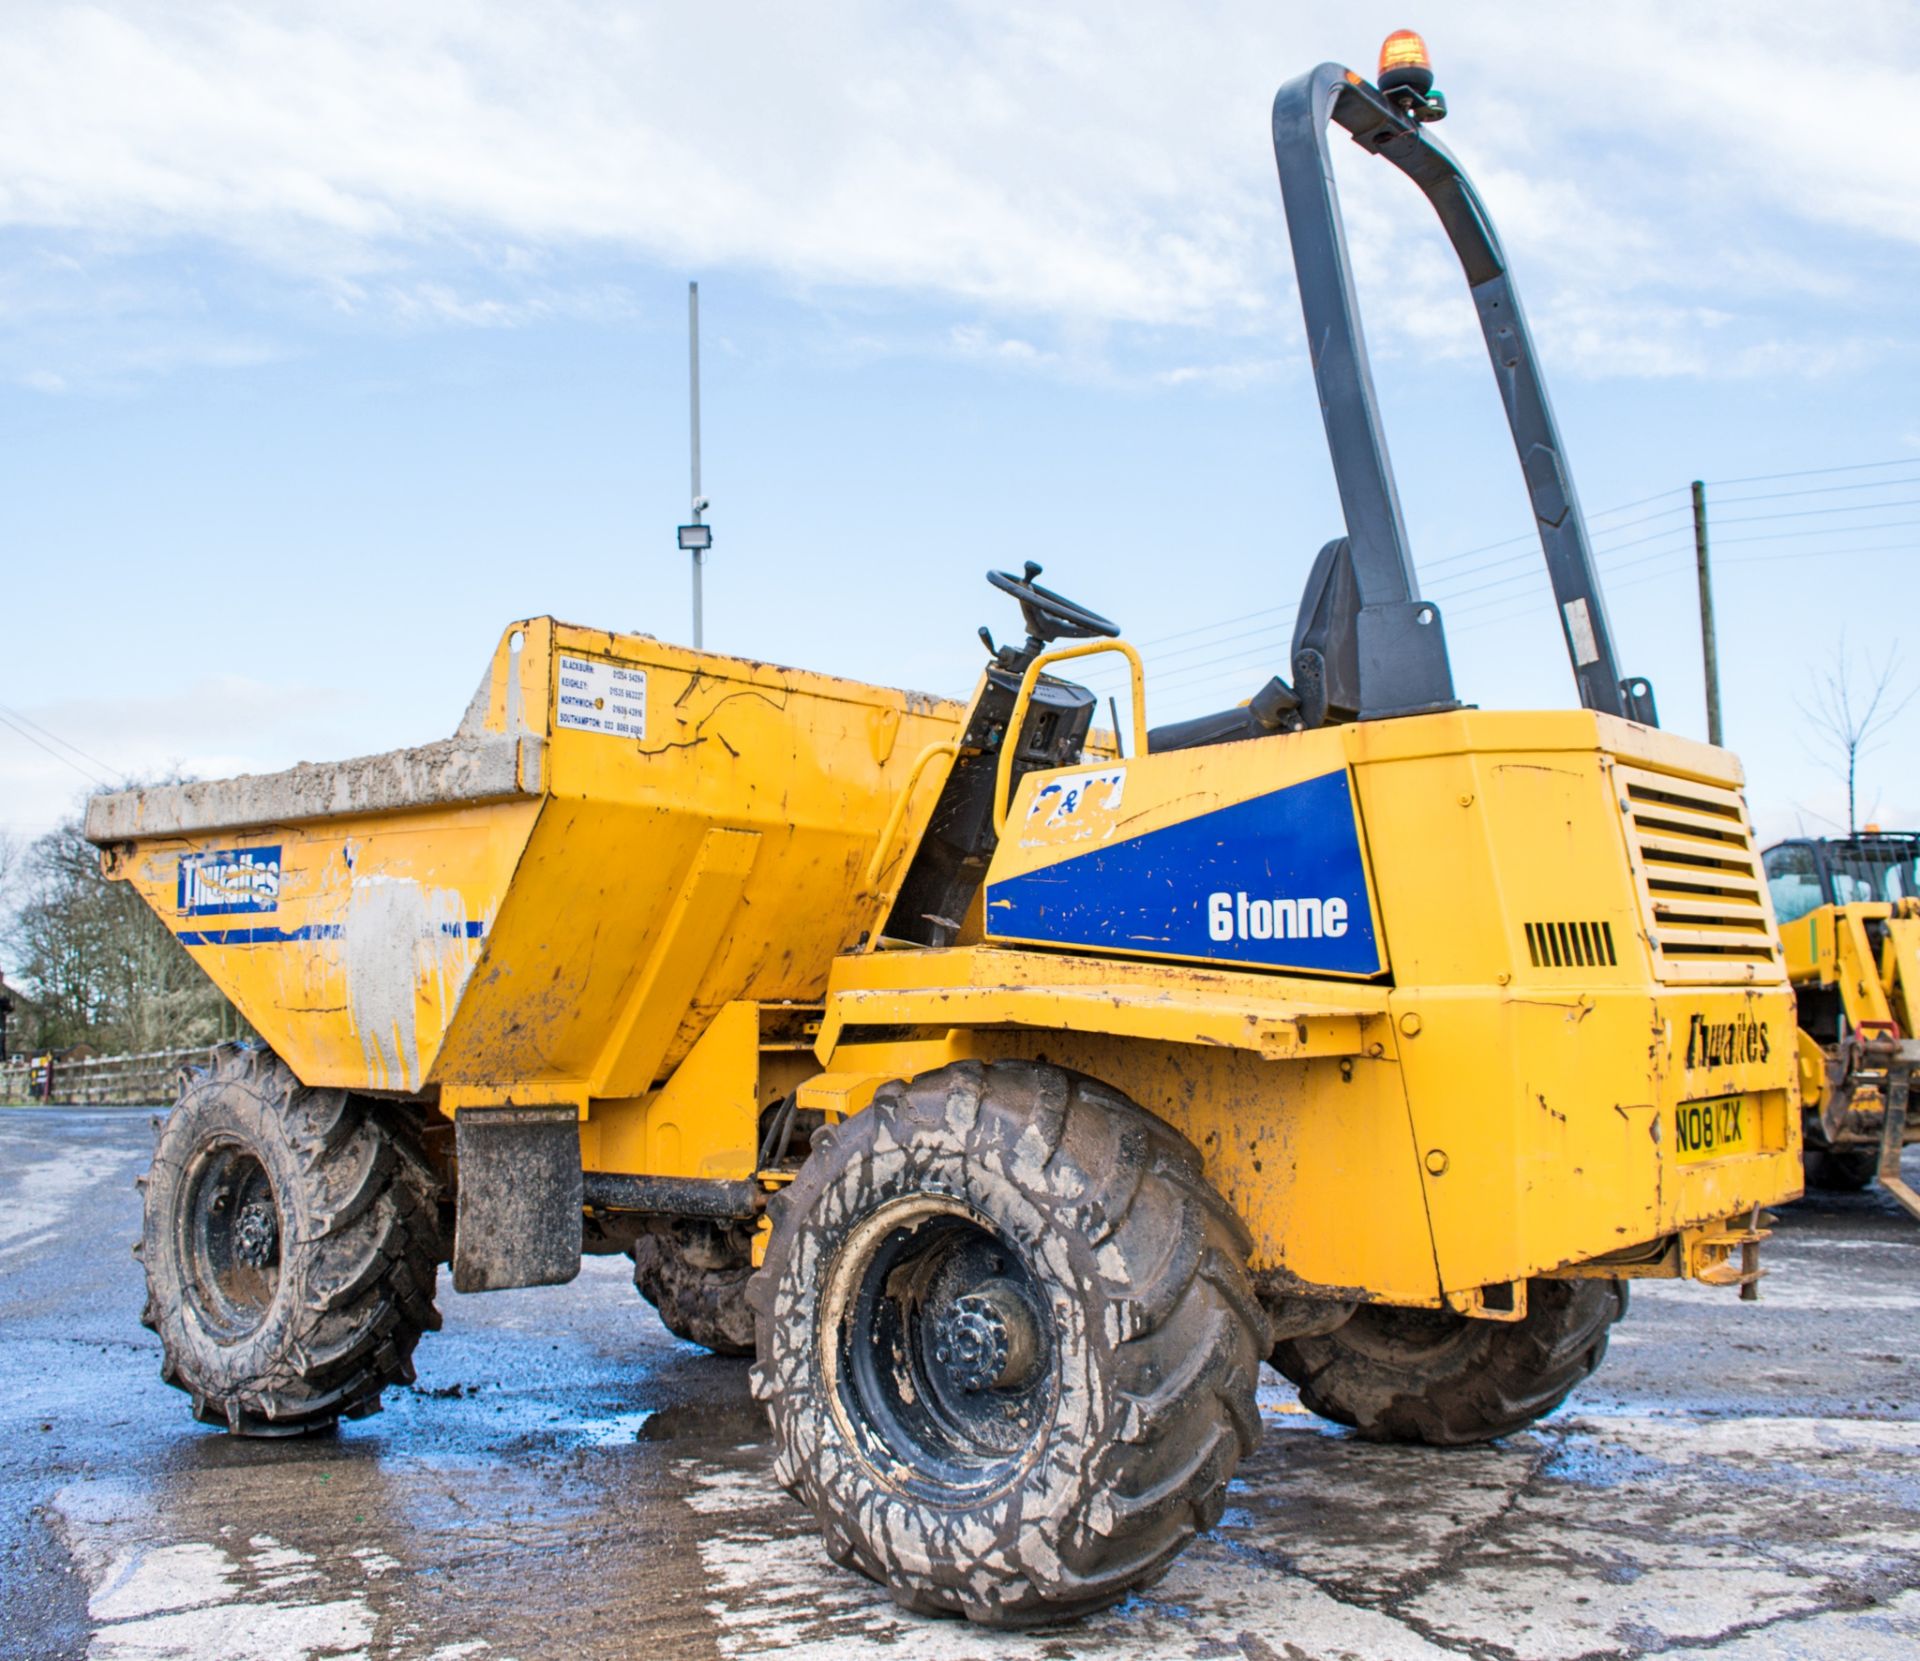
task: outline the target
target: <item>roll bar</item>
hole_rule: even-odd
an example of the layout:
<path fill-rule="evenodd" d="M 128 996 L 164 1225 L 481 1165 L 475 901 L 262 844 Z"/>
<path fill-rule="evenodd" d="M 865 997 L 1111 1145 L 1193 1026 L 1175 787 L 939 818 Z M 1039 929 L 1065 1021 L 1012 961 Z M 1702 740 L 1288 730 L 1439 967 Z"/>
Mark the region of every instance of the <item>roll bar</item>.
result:
<path fill-rule="evenodd" d="M 1339 64 L 1326 63 L 1281 87 L 1273 106 L 1274 148 L 1310 351 L 1347 530 L 1352 572 L 1358 592 L 1357 647 L 1367 715 L 1454 707 L 1450 666 L 1437 606 L 1421 600 L 1374 390 L 1333 173 L 1327 126 L 1337 121 L 1364 150 L 1390 161 L 1417 184 L 1432 204 L 1463 268 L 1476 306 L 1526 484 L 1583 707 L 1656 726 L 1653 690 L 1645 678 L 1621 678 L 1587 532 L 1520 303 L 1492 222 L 1470 180 L 1446 148 L 1426 134 L 1423 123 Z"/>

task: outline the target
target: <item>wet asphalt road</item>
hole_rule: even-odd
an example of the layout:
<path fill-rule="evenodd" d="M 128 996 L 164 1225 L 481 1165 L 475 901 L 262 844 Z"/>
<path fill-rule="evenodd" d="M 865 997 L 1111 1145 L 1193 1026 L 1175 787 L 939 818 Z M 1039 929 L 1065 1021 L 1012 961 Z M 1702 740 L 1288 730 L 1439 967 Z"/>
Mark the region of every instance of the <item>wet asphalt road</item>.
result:
<path fill-rule="evenodd" d="M 158 1343 L 140 1327 L 135 1176 L 150 1144 L 145 1112 L 0 1109 L 0 1657 L 284 1661 L 327 1658 L 747 1657 L 1245 1657 L 1248 1661 L 1473 1657 L 1916 1657 L 1920 1649 L 1920 1231 L 1879 1195 L 1823 1199 L 1786 1213 L 1761 1304 L 1681 1284 L 1643 1286 L 1600 1374 L 1542 1427 L 1493 1448 L 1446 1453 L 1365 1446 L 1307 1416 L 1278 1379 L 1263 1392 L 1269 1435 L 1239 1476 L 1227 1517 L 1151 1593 L 1082 1626 L 1017 1637 L 899 1615 L 877 1590 L 828 1564 L 802 1514 L 771 1487 L 762 1425 L 740 1363 L 716 1360 L 669 1337 L 630 1288 L 624 1259 L 591 1259 L 573 1287 L 441 1301 L 447 1326 L 421 1343 L 417 1386 L 389 1393 L 387 1412 L 328 1436 L 289 1443 L 240 1442 L 191 1424 L 184 1398 L 158 1381 Z"/>

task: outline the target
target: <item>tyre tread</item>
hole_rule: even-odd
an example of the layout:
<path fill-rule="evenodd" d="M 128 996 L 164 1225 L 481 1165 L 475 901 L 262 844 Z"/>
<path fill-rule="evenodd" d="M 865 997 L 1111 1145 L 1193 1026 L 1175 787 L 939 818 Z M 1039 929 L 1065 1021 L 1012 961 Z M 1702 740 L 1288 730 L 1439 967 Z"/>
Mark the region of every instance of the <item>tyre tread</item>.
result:
<path fill-rule="evenodd" d="M 693 1220 L 674 1220 L 638 1237 L 631 1249 L 634 1285 L 673 1335 L 722 1356 L 739 1357 L 753 1354 L 753 1309 L 749 1301 L 753 1273 L 750 1237 L 745 1229 L 727 1229 Z M 727 1260 L 715 1266 L 697 1259 L 717 1255 Z"/>
<path fill-rule="evenodd" d="M 421 1333 L 441 1324 L 433 1297 L 440 1254 L 436 1179 L 419 1147 L 415 1111 L 340 1090 L 309 1090 L 268 1050 L 228 1049 L 183 1092 L 182 1104 L 199 1092 L 244 1091 L 263 1119 L 276 1119 L 307 1191 L 309 1226 L 304 1237 L 283 1242 L 283 1249 L 311 1248 L 315 1258 L 286 1342 L 268 1369 L 237 1389 L 211 1390 L 165 1318 L 172 1290 L 162 1282 L 179 1268 L 158 1262 L 151 1237 L 144 1258 L 149 1278 L 149 1305 L 163 1342 L 162 1377 L 191 1396 L 196 1417 L 239 1434 L 281 1434 L 325 1428 L 338 1418 L 378 1412 L 385 1387 L 412 1382 L 411 1355 Z M 192 1151 L 171 1146 L 168 1115 L 159 1128 L 154 1169 L 182 1169 Z"/>
<path fill-rule="evenodd" d="M 1083 1075 L 1025 1062 L 962 1062 L 878 1092 L 867 1112 L 841 1126 L 778 1199 L 772 1241 L 748 1295 L 761 1320 L 754 1391 L 769 1407 L 783 1485 L 818 1518 L 831 1556 L 882 1582 L 903 1607 L 952 1611 L 995 1627 L 1062 1621 L 1107 1606 L 1158 1577 L 1193 1536 L 1218 1520 L 1231 1471 L 1259 1437 L 1254 1385 L 1268 1330 L 1246 1278 L 1247 1231 L 1206 1181 L 1198 1153 L 1176 1132 L 1121 1095 Z M 916 1134 L 962 1136 L 964 1156 L 1013 1181 L 1027 1198 L 1099 1247 L 1098 1262 L 1134 1266 L 1116 1277 L 1100 1272 L 1104 1292 L 1125 1316 L 1111 1359 L 1123 1433 L 1099 1446 L 1070 1512 L 1049 1532 L 1046 1568 L 1020 1553 L 1016 1538 L 997 1541 L 990 1555 L 1021 1570 L 989 1577 L 959 1552 L 926 1568 L 901 1563 L 887 1539 L 862 1539 L 851 1502 L 785 1434 L 786 1414 L 804 1409 L 805 1381 L 779 1376 L 772 1347 L 780 1314 L 799 1293 L 788 1285 L 802 1224 L 840 1176 L 889 1138 L 909 1144 Z M 1043 1180 L 1022 1179 L 1021 1138 L 1038 1130 Z M 1031 1173 L 1038 1150 L 1027 1141 L 1024 1169 Z M 1084 1177 L 1074 1198 L 1059 1197 Z"/>
<path fill-rule="evenodd" d="M 1459 1316 L 1456 1336 L 1440 1349 L 1412 1332 L 1430 1332 L 1433 1317 L 1427 1313 L 1364 1305 L 1347 1324 L 1329 1333 L 1281 1342 L 1271 1353 L 1272 1365 L 1297 1386 L 1308 1409 L 1371 1440 L 1453 1446 L 1479 1443 L 1517 1432 L 1555 1409 L 1598 1368 L 1606 1352 L 1609 1329 L 1627 1312 L 1626 1282 L 1603 1279 L 1530 1282 L 1527 1315 L 1517 1322 L 1472 1321 Z"/>

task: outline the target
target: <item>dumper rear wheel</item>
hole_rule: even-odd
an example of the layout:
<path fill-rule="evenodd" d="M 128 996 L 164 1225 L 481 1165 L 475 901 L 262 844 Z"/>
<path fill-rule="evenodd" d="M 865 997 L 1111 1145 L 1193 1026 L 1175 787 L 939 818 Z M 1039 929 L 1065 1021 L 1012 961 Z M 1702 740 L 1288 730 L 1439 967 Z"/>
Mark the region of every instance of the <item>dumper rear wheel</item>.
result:
<path fill-rule="evenodd" d="M 636 1289 L 654 1306 L 664 1326 L 676 1336 L 724 1356 L 751 1356 L 754 1348 L 754 1318 L 747 1301 L 747 1286 L 752 1277 L 751 1225 L 731 1225 L 691 1219 L 676 1219 L 656 1224 L 636 1239 L 632 1248 Z"/>
<path fill-rule="evenodd" d="M 754 1390 L 770 1410 L 779 1480 L 817 1516 L 831 1557 L 885 1585 L 902 1606 L 1009 1627 L 1064 1620 L 1105 1606 L 1159 1577 L 1194 1535 L 1219 1519 L 1229 1478 L 1259 1434 L 1254 1392 L 1267 1329 L 1247 1279 L 1248 1234 L 1205 1177 L 1191 1144 L 1124 1097 L 1082 1075 L 1035 1064 L 962 1062 L 880 1091 L 870 1109 L 819 1136 L 796 1182 L 773 1199 L 774 1237 L 750 1294 L 759 1321 Z"/>
<path fill-rule="evenodd" d="M 1526 1315 L 1516 1323 L 1473 1319 L 1448 1311 L 1364 1305 L 1336 1330 L 1322 1335 L 1283 1341 L 1272 1352 L 1272 1364 L 1298 1387 L 1308 1409 L 1374 1440 L 1449 1445 L 1478 1443 L 1518 1431 L 1558 1406 L 1572 1389 L 1595 1371 L 1605 1354 L 1610 1326 L 1627 1312 L 1627 1284 L 1610 1278 L 1530 1281 Z"/>
<path fill-rule="evenodd" d="M 158 1129 L 153 1165 L 144 1180 L 143 1258 L 149 1289 L 143 1320 L 162 1339 L 162 1378 L 191 1395 L 196 1418 L 246 1436 L 292 1435 L 377 1411 L 386 1385 L 412 1382 L 411 1354 L 421 1333 L 441 1324 L 433 1301 L 440 1253 L 436 1180 L 422 1155 L 410 1110 L 333 1090 L 305 1090 L 282 1061 L 263 1051 L 234 1049 L 188 1087 Z"/>

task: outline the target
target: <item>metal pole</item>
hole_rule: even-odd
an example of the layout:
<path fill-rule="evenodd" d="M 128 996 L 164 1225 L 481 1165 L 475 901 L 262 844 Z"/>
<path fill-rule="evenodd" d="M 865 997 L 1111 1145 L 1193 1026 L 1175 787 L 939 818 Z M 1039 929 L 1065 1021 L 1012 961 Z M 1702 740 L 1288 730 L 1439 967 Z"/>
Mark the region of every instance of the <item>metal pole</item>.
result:
<path fill-rule="evenodd" d="M 1708 734 L 1709 742 L 1717 747 L 1723 744 L 1723 734 L 1715 625 L 1711 587 L 1705 485 L 1697 479 L 1691 485 L 1703 656 Z"/>
<path fill-rule="evenodd" d="M 698 282 L 689 282 L 691 475 L 692 524 L 702 524 L 703 501 L 701 489 L 699 342 Z M 693 645 L 697 650 L 703 646 L 702 571 L 703 553 L 697 548 L 692 551 L 692 607 Z"/>

